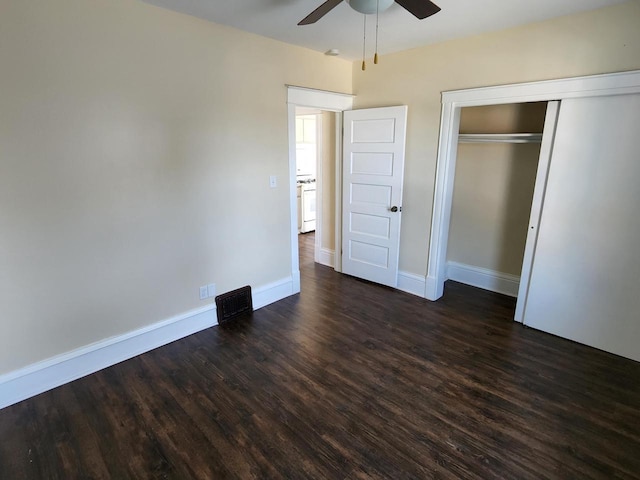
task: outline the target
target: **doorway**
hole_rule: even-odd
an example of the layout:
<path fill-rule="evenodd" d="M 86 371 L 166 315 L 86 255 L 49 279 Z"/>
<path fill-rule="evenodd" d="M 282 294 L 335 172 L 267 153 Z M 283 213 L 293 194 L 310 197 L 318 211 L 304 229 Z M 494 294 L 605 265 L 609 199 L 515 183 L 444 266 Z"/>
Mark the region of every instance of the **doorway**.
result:
<path fill-rule="evenodd" d="M 335 186 L 336 164 L 337 119 L 338 113 L 305 107 L 296 107 L 296 190 L 298 217 L 298 233 L 314 238 L 314 248 L 313 255 L 314 261 L 333 268 L 335 264 L 335 251 L 336 195 Z"/>
<path fill-rule="evenodd" d="M 464 133 L 462 120 L 464 107 L 457 107 L 454 111 L 455 122 L 451 124 L 453 135 L 449 140 L 451 149 L 446 164 L 449 169 L 446 175 L 446 194 L 436 191 L 436 200 L 443 209 L 438 217 L 434 212 L 432 228 L 432 244 L 430 250 L 426 298 L 435 300 L 444 294 L 444 281 L 450 279 L 517 297 L 514 320 L 522 322 L 528 294 L 528 289 L 549 166 L 560 102 L 556 101 L 533 103 L 502 103 L 495 106 L 490 103 L 481 107 L 479 111 L 484 112 L 494 109 L 516 109 L 515 119 L 525 113 L 523 122 L 512 122 L 512 127 L 501 126 L 507 133 Z M 519 275 L 507 274 L 484 268 L 470 267 L 449 262 L 449 242 L 452 232 L 452 212 L 454 200 L 458 158 L 464 150 L 460 148 L 460 143 L 533 145 L 534 149 L 527 154 L 525 150 L 515 158 L 519 163 L 523 159 L 538 159 L 537 164 L 517 169 L 526 175 L 516 182 L 519 193 L 511 198 L 499 198 L 499 202 L 509 209 L 513 203 L 520 204 L 521 216 L 516 220 L 506 218 L 498 225 L 502 234 L 507 233 L 508 245 L 500 251 L 502 257 L 512 256 L 511 267 Z M 467 232 L 472 239 L 473 250 L 483 250 L 477 247 L 483 243 L 482 233 Z M 472 183 L 477 184 L 482 175 L 477 168 L 471 179 Z M 481 123 L 485 131 L 492 123 L 485 118 Z M 491 189 L 482 193 L 490 199 Z M 505 227 L 510 224 L 512 231 L 505 233 Z M 526 124 L 528 132 L 521 132 L 522 126 Z M 515 133 L 509 133 L 510 129 L 516 129 Z M 482 201 L 475 201 L 482 207 Z"/>
<path fill-rule="evenodd" d="M 321 206 L 316 213 L 316 228 L 322 225 L 335 228 L 333 260 L 333 266 L 336 271 L 397 288 L 398 278 L 402 184 L 406 131 L 407 106 L 401 106 L 350 110 L 354 97 L 293 87 L 289 87 L 289 150 L 290 154 L 292 279 L 295 293 L 299 292 L 299 261 L 296 237 L 298 233 L 298 206 L 296 150 L 296 111 L 301 107 L 318 108 L 334 120 L 335 140 L 333 144 L 334 158 L 327 163 L 335 168 L 335 183 L 326 182 L 335 186 L 335 214 L 333 222 L 324 222 Z M 322 243 L 318 243 L 316 261 L 321 261 Z M 316 233 L 316 242 L 323 242 L 326 233 Z M 324 198 L 324 188 L 318 185 L 318 191 Z M 343 168 L 343 143 L 346 162 Z M 323 204 L 319 198 L 315 206 Z"/>
<path fill-rule="evenodd" d="M 446 278 L 517 298 L 540 153 L 547 101 L 462 108 L 459 132 L 447 253 Z"/>
<path fill-rule="evenodd" d="M 300 293 L 300 276 L 298 204 L 296 148 L 296 110 L 303 108 L 321 112 L 320 115 L 334 118 L 333 124 L 322 129 L 332 128 L 335 133 L 335 143 L 333 155 L 335 178 L 334 182 L 324 182 L 335 189 L 323 188 L 323 179 L 327 178 L 327 171 L 316 171 L 316 227 L 314 247 L 314 255 L 321 264 L 325 260 L 322 249 L 322 238 L 331 233 L 326 231 L 322 232 L 323 218 L 324 211 L 332 205 L 326 197 L 331 194 L 335 199 L 333 203 L 336 216 L 341 209 L 341 204 L 338 199 L 341 186 L 341 174 L 342 169 L 341 156 L 342 144 L 341 140 L 342 122 L 341 112 L 352 109 L 353 104 L 353 95 L 322 91 L 300 87 L 288 86 L 288 112 L 290 211 L 291 262 L 292 267 L 293 293 Z M 333 262 L 335 271 L 341 271 L 340 255 L 334 255 Z M 341 238 L 340 225 L 337 221 L 333 239 Z M 330 154 L 331 147 L 325 147 L 325 153 Z M 316 257 L 315 247 L 319 242 L 318 256 Z M 320 231 L 317 230 L 320 222 Z M 334 244 L 338 244 L 334 239 Z"/>

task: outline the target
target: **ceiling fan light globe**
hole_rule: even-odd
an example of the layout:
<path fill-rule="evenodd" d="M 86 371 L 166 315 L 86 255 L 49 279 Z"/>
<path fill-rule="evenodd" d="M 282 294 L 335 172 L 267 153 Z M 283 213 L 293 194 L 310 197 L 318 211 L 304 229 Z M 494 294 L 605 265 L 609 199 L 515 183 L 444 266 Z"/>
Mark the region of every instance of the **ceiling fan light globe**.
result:
<path fill-rule="evenodd" d="M 394 2 L 394 0 L 346 0 L 349 5 L 355 10 L 361 13 L 366 14 L 375 14 L 377 10 L 380 12 L 382 12 L 389 8 Z"/>

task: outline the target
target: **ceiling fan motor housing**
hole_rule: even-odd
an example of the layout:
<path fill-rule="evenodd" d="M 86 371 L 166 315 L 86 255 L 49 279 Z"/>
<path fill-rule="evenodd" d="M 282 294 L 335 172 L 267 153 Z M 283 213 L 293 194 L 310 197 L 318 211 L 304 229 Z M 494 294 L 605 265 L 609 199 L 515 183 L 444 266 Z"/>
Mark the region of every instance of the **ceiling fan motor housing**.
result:
<path fill-rule="evenodd" d="M 346 0 L 349 5 L 355 10 L 361 13 L 366 14 L 375 14 L 377 11 L 382 12 L 389 8 L 394 2 L 394 0 Z"/>

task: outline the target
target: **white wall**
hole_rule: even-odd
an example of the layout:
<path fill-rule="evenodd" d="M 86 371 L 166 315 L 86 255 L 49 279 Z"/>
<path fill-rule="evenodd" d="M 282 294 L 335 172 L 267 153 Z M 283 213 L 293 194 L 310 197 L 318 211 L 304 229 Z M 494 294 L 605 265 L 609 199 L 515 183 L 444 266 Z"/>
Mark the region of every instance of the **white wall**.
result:
<path fill-rule="evenodd" d="M 215 282 L 219 293 L 247 284 L 257 287 L 291 276 L 286 83 L 349 93 L 352 86 L 351 63 L 130 0 L 49 0 L 42 2 L 3 0 L 0 9 L 0 350 L 0 374 L 206 305 L 198 299 L 198 286 Z M 279 188 L 269 189 L 269 175 L 278 175 Z"/>

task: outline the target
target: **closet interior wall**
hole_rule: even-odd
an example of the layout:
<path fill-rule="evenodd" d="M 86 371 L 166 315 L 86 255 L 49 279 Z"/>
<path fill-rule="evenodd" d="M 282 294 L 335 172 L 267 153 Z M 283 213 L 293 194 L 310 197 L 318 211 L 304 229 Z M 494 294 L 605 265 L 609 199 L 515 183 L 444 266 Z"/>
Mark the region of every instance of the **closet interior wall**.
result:
<path fill-rule="evenodd" d="M 543 129 L 547 102 L 538 102 L 462 108 L 459 137 L 447 255 L 447 277 L 454 280 L 511 295 L 516 296 L 522 265 L 532 200 L 540 151 L 540 135 Z"/>

